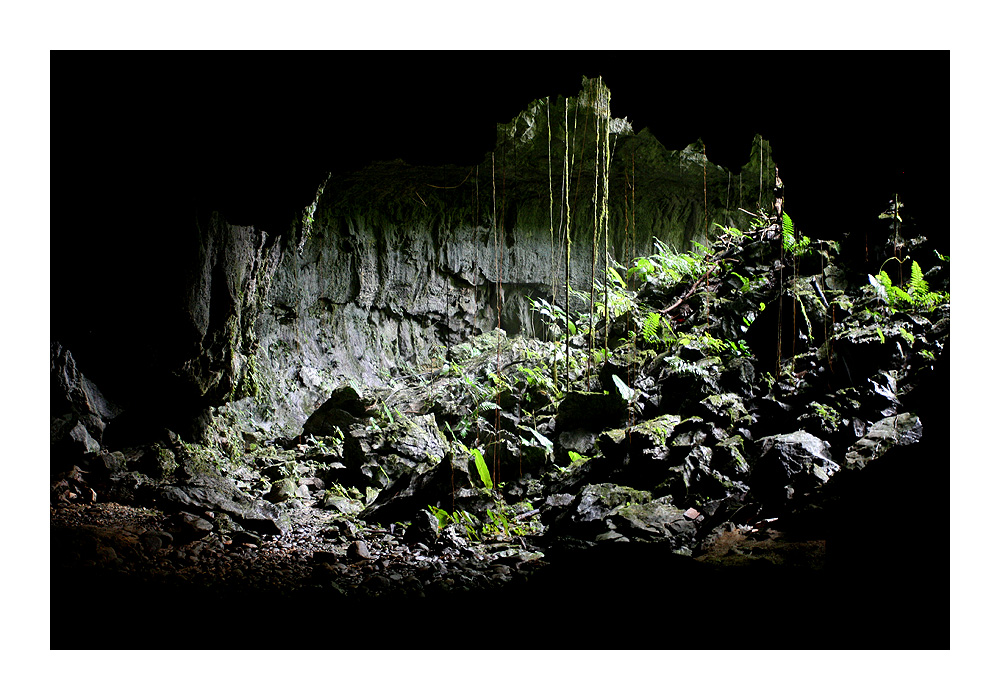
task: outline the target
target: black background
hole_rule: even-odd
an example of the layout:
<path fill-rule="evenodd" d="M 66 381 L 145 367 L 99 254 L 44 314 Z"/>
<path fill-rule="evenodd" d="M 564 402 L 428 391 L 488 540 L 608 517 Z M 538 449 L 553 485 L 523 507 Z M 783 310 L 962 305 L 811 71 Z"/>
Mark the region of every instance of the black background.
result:
<path fill-rule="evenodd" d="M 125 259 L 161 219 L 197 206 L 223 211 L 233 223 L 280 226 L 310 201 L 324 172 L 347 173 L 376 160 L 402 159 L 413 164 L 477 164 L 494 148 L 496 123 L 509 121 L 535 98 L 579 93 L 581 76 L 602 76 L 612 91 L 612 115 L 628 117 L 637 132 L 647 126 L 667 148 L 678 149 L 702 137 L 711 161 L 735 169 L 747 162 L 755 132 L 769 139 L 786 188 L 786 207 L 800 229 L 815 238 L 882 226 L 876 217 L 898 191 L 921 232 L 942 241 L 947 229 L 949 52 L 372 52 L 263 52 L 91 53 L 57 52 L 52 55 L 53 235 L 64 251 Z"/>

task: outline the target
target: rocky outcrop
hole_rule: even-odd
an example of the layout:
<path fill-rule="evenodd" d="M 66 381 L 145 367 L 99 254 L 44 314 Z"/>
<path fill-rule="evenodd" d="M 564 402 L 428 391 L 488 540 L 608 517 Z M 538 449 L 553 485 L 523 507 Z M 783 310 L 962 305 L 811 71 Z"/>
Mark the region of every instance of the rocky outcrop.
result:
<path fill-rule="evenodd" d="M 566 278 L 566 230 L 571 240 L 568 278 L 575 289 L 587 289 L 595 263 L 594 234 L 608 231 L 608 250 L 620 262 L 651 251 L 654 238 L 681 250 L 714 235 L 714 224 L 747 226 L 746 211 L 770 210 L 775 171 L 767 142 L 757 136 L 749 147 L 749 162 L 739 173 L 710 164 L 700 141 L 678 152 L 667 149 L 646 130 L 636 134 L 625 119 L 611 117 L 610 95 L 598 80 L 585 79 L 579 96 L 538 99 L 509 123 L 497 125 L 497 147 L 480 164 L 437 167 L 412 166 L 401 162 L 378 163 L 354 175 L 320 183 L 311 206 L 283 231 L 229 223 L 216 214 L 202 213 L 187 223 L 172 219 L 169 245 L 155 274 L 136 274 L 119 294 L 136 299 L 128 308 L 133 331 L 118 339 L 104 338 L 110 393 L 127 410 L 110 435 L 118 446 L 150 439 L 138 426 L 168 427 L 192 439 L 204 439 L 213 407 L 237 401 L 259 432 L 282 437 L 298 434 L 307 417 L 341 384 L 384 386 L 390 375 L 437 363 L 447 348 L 498 325 L 510 334 L 539 333 L 543 327 L 529 300 L 550 297 Z"/>
<path fill-rule="evenodd" d="M 547 298 L 567 279 L 566 229 L 571 240 L 568 277 L 574 289 L 587 289 L 595 263 L 594 236 L 607 230 L 609 254 L 620 262 L 651 251 L 654 238 L 681 250 L 714 235 L 714 224 L 745 226 L 746 210 L 770 209 L 774 176 L 768 143 L 758 136 L 748 147 L 749 163 L 738 173 L 710 164 L 700 141 L 680 151 L 668 150 L 647 131 L 635 134 L 627 120 L 611 116 L 610 95 L 597 80 L 585 79 L 579 96 L 538 99 L 509 123 L 497 125 L 497 147 L 479 164 L 436 167 L 411 166 L 401 162 L 378 163 L 353 175 L 318 184 L 316 197 L 299 219 L 280 231 L 229 223 L 216 214 L 201 213 L 188 228 L 172 232 L 163 272 L 133 281 L 137 288 L 119 292 L 151 301 L 134 304 L 136 332 L 111 343 L 113 394 L 128 411 L 110 437 L 120 445 L 150 438 L 136 434 L 140 423 L 167 427 L 193 439 L 204 439 L 213 407 L 237 401 L 260 433 L 284 437 L 298 434 L 306 420 L 338 386 L 354 381 L 359 386 L 385 386 L 388 377 L 439 363 L 447 348 L 498 325 L 510 334 L 541 334 L 543 325 L 529 300 Z"/>
<path fill-rule="evenodd" d="M 121 408 L 108 401 L 98 387 L 81 372 L 71 352 L 58 343 L 52 343 L 50 350 L 50 402 L 51 406 L 50 439 L 52 449 L 56 456 L 72 458 L 87 454 L 96 454 L 100 452 L 100 441 L 109 422 L 121 413 Z"/>

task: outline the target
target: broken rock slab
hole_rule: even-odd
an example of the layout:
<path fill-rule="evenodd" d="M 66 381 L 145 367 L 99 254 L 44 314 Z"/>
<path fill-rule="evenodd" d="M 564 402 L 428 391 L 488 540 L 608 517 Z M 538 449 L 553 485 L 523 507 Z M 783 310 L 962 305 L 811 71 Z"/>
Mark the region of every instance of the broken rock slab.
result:
<path fill-rule="evenodd" d="M 182 510 L 209 511 L 221 511 L 230 516 L 241 526 L 264 534 L 282 534 L 290 531 L 291 527 L 288 516 L 272 503 L 259 499 L 253 499 L 228 480 L 220 475 L 202 474 L 189 483 L 165 485 L 156 489 L 156 497 L 160 502 L 169 504 Z"/>
<path fill-rule="evenodd" d="M 880 420 L 875 423 L 866 434 L 849 448 L 845 457 L 845 469 L 860 469 L 879 458 L 895 446 L 915 444 L 920 441 L 923 434 L 923 426 L 918 416 L 911 413 L 903 413 Z"/>
<path fill-rule="evenodd" d="M 760 451 L 750 473 L 750 491 L 765 507 L 784 508 L 792 502 L 799 502 L 818 492 L 841 467 L 832 459 L 829 443 L 803 430 L 791 433 L 769 436 L 755 442 Z"/>

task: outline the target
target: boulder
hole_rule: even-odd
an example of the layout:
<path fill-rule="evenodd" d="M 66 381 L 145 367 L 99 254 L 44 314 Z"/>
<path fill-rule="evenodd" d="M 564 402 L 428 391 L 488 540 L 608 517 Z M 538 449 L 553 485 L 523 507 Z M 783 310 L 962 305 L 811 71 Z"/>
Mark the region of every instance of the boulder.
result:
<path fill-rule="evenodd" d="M 845 455 L 844 466 L 848 469 L 860 469 L 879 458 L 895 446 L 913 444 L 919 442 L 923 434 L 923 426 L 918 416 L 911 413 L 903 413 L 877 421 L 865 435 L 851 446 Z"/>
<path fill-rule="evenodd" d="M 50 385 L 51 415 L 56 416 L 72 415 L 79 421 L 96 441 L 100 441 L 104 429 L 108 423 L 121 413 L 121 409 L 105 398 L 99 388 L 80 371 L 71 352 L 56 341 L 50 345 Z"/>
<path fill-rule="evenodd" d="M 213 531 L 214 525 L 208 520 L 191 513 L 183 511 L 172 516 L 168 521 L 168 531 L 180 542 L 185 543 L 201 539 Z"/>
<path fill-rule="evenodd" d="M 725 393 L 723 394 L 714 394 L 707 396 L 699 402 L 699 414 L 703 417 L 728 431 L 733 431 L 739 427 L 748 427 L 754 422 L 739 396 L 733 393 Z"/>
<path fill-rule="evenodd" d="M 99 453 L 101 449 L 100 445 L 90 434 L 84 425 L 81 421 L 76 421 L 72 428 L 67 432 L 63 441 L 63 445 L 68 445 L 74 452 L 85 454 L 95 454 Z"/>
<path fill-rule="evenodd" d="M 649 502 L 653 499 L 649 492 L 613 483 L 586 484 L 577 495 L 559 494 L 547 499 L 542 515 L 544 520 L 552 520 L 551 531 L 555 534 L 591 539 L 614 528 L 606 520 L 616 508 L 633 503 Z"/>
<path fill-rule="evenodd" d="M 678 412 L 686 414 L 697 414 L 702 408 L 699 403 L 705 396 L 724 394 L 719 383 L 723 368 L 720 359 L 715 356 L 700 357 L 699 359 L 689 359 L 676 355 L 667 355 L 661 362 L 652 364 L 647 371 L 657 377 L 656 388 L 659 398 L 657 405 L 660 412 Z M 695 352 L 701 353 L 701 347 L 690 346 L 688 357 L 692 357 Z"/>
<path fill-rule="evenodd" d="M 725 497 L 735 493 L 743 493 L 748 489 L 745 484 L 746 468 L 738 447 L 729 444 L 717 454 L 706 443 L 715 441 L 704 419 L 695 416 L 682 420 L 680 416 L 668 414 L 636 425 L 631 428 L 608 431 L 602 434 L 598 444 L 606 459 L 597 463 L 592 480 L 605 480 L 631 487 L 650 491 L 655 496 L 670 496 L 678 503 L 692 504 Z"/>
<path fill-rule="evenodd" d="M 106 399 L 97 386 L 81 373 L 71 352 L 58 343 L 51 343 L 50 351 L 50 446 L 55 466 L 63 466 L 65 462 L 100 453 L 104 430 L 109 422 L 121 413 L 121 409 Z"/>
<path fill-rule="evenodd" d="M 654 499 L 649 492 L 615 484 L 587 484 L 577 496 L 567 503 L 558 500 L 547 504 L 549 511 L 544 519 L 554 521 L 551 527 L 553 534 L 597 541 L 612 540 L 666 542 L 675 550 L 682 550 L 694 542 L 695 525 L 685 518 L 683 511 L 672 505 L 669 498 Z M 554 507 L 560 510 L 553 512 Z"/>
<path fill-rule="evenodd" d="M 440 461 L 445 455 L 448 443 L 438 426 L 434 415 L 430 414 L 408 416 L 397 412 L 393 422 L 383 428 L 383 441 L 378 449 L 379 453 L 391 458 L 384 461 L 383 465 L 390 479 L 395 478 L 408 471 L 420 468 L 426 468 Z"/>
<path fill-rule="evenodd" d="M 828 443 L 805 431 L 800 430 L 793 433 L 769 436 L 757 441 L 758 455 L 751 468 L 750 481 L 751 494 L 767 507 L 782 509 L 793 501 L 799 502 L 817 493 L 840 468 L 831 455 Z"/>
<path fill-rule="evenodd" d="M 284 502 L 296 497 L 298 494 L 298 488 L 296 480 L 291 478 L 285 478 L 274 482 L 265 498 L 272 503 L 279 503 Z"/>
<path fill-rule="evenodd" d="M 352 386 L 346 385 L 336 389 L 325 402 L 309 416 L 302 428 L 302 435 L 325 436 L 339 436 L 347 433 L 352 425 L 364 421 L 367 414 L 367 406 L 358 393 Z"/>
<path fill-rule="evenodd" d="M 630 428 L 609 430 L 601 434 L 598 443 L 601 452 L 613 462 L 620 462 L 635 451 L 654 452 L 661 458 L 665 458 L 669 453 L 670 442 L 678 426 L 683 422 L 681 416 L 668 414 L 654 419 L 639 423 Z"/>
<path fill-rule="evenodd" d="M 647 502 L 633 502 L 617 508 L 610 515 L 608 522 L 617 532 L 633 541 L 644 542 L 668 542 L 676 553 L 689 553 L 696 534 L 696 526 L 694 520 L 686 515 L 684 511 L 674 506 L 668 496 Z"/>
<path fill-rule="evenodd" d="M 348 497 L 331 491 L 323 495 L 320 502 L 320 506 L 325 509 L 335 510 L 346 515 L 356 515 L 362 511 L 364 507 L 360 501 Z"/>
<path fill-rule="evenodd" d="M 869 390 L 866 396 L 866 405 L 879 412 L 884 416 L 892 416 L 896 414 L 901 403 L 897 395 L 897 385 L 896 372 L 883 370 L 868 378 L 867 382 Z"/>
<path fill-rule="evenodd" d="M 753 364 L 747 357 L 735 357 L 728 362 L 721 378 L 721 384 L 724 388 L 734 392 L 739 396 L 747 397 L 753 393 L 753 388 L 757 380 L 757 375 Z"/>
<path fill-rule="evenodd" d="M 568 460 L 568 453 L 571 451 L 584 456 L 592 456 L 595 452 L 595 445 L 598 435 L 592 431 L 584 429 L 577 429 L 560 433 L 558 438 L 559 456 Z"/>
<path fill-rule="evenodd" d="M 290 530 L 291 526 L 287 515 L 283 514 L 276 506 L 264 500 L 252 498 L 240 489 L 230 480 L 220 475 L 207 472 L 190 479 L 187 483 L 160 485 L 153 488 L 155 499 L 161 503 L 170 505 L 182 510 L 220 511 L 232 517 L 234 521 L 243 527 L 266 534 L 281 534 Z"/>
<path fill-rule="evenodd" d="M 454 498 L 455 507 L 468 509 L 470 502 L 480 500 L 469 473 L 469 456 L 450 453 L 433 468 L 420 473 L 413 472 L 400 477 L 379 493 L 374 502 L 359 514 L 360 518 L 369 522 L 387 524 L 399 521 L 412 521 L 419 511 L 431 505 L 451 510 Z"/>

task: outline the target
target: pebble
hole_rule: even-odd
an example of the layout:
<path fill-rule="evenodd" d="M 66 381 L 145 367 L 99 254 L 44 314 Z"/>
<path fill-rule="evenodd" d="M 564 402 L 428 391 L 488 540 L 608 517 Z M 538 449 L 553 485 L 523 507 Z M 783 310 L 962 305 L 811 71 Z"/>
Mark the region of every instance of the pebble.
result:
<path fill-rule="evenodd" d="M 347 554 L 351 559 L 371 559 L 372 556 L 365 542 L 361 540 L 356 540 L 349 546 Z"/>
<path fill-rule="evenodd" d="M 146 532 L 140 537 L 140 541 L 145 551 L 149 554 L 157 553 L 164 545 L 163 539 L 153 532 Z"/>

